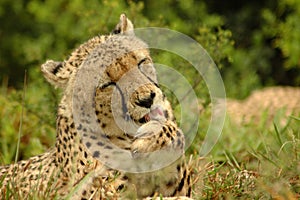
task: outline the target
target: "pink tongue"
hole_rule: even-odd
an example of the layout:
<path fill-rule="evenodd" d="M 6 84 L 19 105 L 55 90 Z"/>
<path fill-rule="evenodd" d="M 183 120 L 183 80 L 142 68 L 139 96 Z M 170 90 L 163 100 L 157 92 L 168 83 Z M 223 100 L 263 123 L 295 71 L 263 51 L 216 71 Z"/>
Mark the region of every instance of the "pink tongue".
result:
<path fill-rule="evenodd" d="M 145 121 L 147 122 L 151 120 L 165 120 L 165 118 L 164 113 L 161 107 L 157 107 L 155 108 L 150 111 L 151 112 L 147 114 L 143 117 L 145 117 Z"/>
<path fill-rule="evenodd" d="M 158 107 L 150 111 L 150 117 L 152 119 L 151 117 L 156 117 L 158 115 L 163 116 L 164 115 L 162 109 Z"/>

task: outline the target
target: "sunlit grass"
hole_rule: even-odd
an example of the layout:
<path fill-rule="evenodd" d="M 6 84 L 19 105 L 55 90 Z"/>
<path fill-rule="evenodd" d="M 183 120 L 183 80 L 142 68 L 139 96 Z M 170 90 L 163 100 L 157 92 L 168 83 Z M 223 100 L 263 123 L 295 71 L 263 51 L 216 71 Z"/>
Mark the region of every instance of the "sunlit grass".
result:
<path fill-rule="evenodd" d="M 254 123 L 249 124 L 245 126 L 234 125 L 227 120 L 222 137 L 207 160 L 209 164 L 205 172 L 202 189 L 202 193 L 195 198 L 200 199 L 260 199 L 296 199 L 300 198 L 300 179 L 299 175 L 300 167 L 300 121 L 298 116 L 291 116 L 283 126 L 276 123 L 269 127 L 265 126 L 260 126 Z M 282 118 L 287 118 L 283 115 Z"/>

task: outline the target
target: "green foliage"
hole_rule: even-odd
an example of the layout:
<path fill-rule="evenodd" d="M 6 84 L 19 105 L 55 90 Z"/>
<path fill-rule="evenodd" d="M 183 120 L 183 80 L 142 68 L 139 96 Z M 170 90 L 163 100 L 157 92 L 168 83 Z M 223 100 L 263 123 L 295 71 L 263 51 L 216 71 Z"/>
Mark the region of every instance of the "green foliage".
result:
<path fill-rule="evenodd" d="M 300 29 L 298 24 L 299 18 L 299 1 L 286 0 L 282 1 L 255 1 L 237 4 L 230 1 L 226 3 L 215 1 L 204 2 L 191 0 L 175 2 L 169 0 L 155 1 L 146 0 L 142 1 L 105 1 L 91 0 L 88 5 L 82 0 L 71 1 L 65 0 L 61 1 L 19 0 L 13 4 L 6 0 L 0 0 L 1 9 L 0 14 L 1 25 L 0 50 L 0 81 L 8 79 L 10 85 L 20 88 L 22 82 L 25 69 L 32 70 L 49 58 L 60 60 L 68 55 L 74 47 L 91 37 L 99 33 L 109 33 L 118 19 L 119 14 L 125 12 L 133 21 L 136 27 L 147 27 L 151 26 L 168 27 L 186 34 L 197 40 L 210 54 L 219 68 L 222 68 L 222 73 L 229 96 L 242 98 L 248 95 L 252 90 L 265 85 L 283 84 L 294 85 L 299 85 L 300 81 L 299 75 L 299 36 Z"/>
<path fill-rule="evenodd" d="M 0 158 L 1 163 L 11 163 L 15 159 L 18 136 L 21 120 L 22 117 L 21 142 L 19 150 L 19 159 L 26 159 L 34 155 L 44 152 L 49 148 L 53 146 L 55 139 L 55 112 L 54 105 L 49 103 L 55 101 L 52 99 L 56 96 L 50 95 L 50 91 L 44 89 L 38 88 L 38 86 L 29 84 L 26 93 L 23 117 L 21 113 L 22 105 L 22 91 L 10 90 L 6 91 L 2 88 L 3 92 L 0 96 L 0 137 L 2 138 L 0 142 L 1 151 Z M 37 97 L 37 90 L 39 94 Z"/>
<path fill-rule="evenodd" d="M 300 39 L 300 27 L 299 23 L 300 17 L 300 1 L 294 0 L 283 0 L 280 1 L 276 10 L 267 9 L 263 10 L 262 14 L 263 18 L 266 22 L 266 26 L 263 28 L 263 32 L 274 38 L 272 45 L 276 48 L 280 49 L 285 59 L 284 62 L 284 67 L 289 68 L 300 67 L 300 45 L 299 47 Z"/>
<path fill-rule="evenodd" d="M 292 0 L 260 1 L 258 0 L 243 2 L 230 1 L 222 2 L 215 0 L 206 1 L 209 11 L 219 14 L 223 17 L 224 22 L 224 26 L 230 30 L 232 34 L 232 38 L 235 43 L 235 47 L 233 51 L 229 51 L 232 62 L 229 63 L 221 70 L 227 91 L 227 96 L 238 98 L 245 98 L 253 90 L 264 86 L 275 85 L 288 85 L 299 86 L 300 82 L 299 56 L 300 52 L 299 45 L 300 30 L 299 23 L 299 0 Z"/>
<path fill-rule="evenodd" d="M 29 1 L 21 0 L 17 0 L 18 2 L 11 3 L 1 0 L 0 3 L 2 10 L 0 13 L 1 26 L 0 49 L 1 59 L 0 70 L 4 73 L 1 73 L 0 80 L 8 76 L 10 85 L 21 86 L 24 69 L 30 69 L 35 68 L 48 59 L 56 59 L 61 60 L 67 56 L 74 47 L 91 37 L 100 33 L 107 33 L 111 31 L 114 25 L 118 22 L 120 13 L 127 11 L 128 15 L 140 18 L 139 11 L 143 7 L 139 4 L 130 3 L 130 9 L 125 2 L 119 1 L 104 1 L 100 2 L 96 0 L 89 1 L 88 5 L 84 0 L 68 1 L 57 1 L 51 0 L 47 1 L 33 0 Z"/>
<path fill-rule="evenodd" d="M 211 55 L 215 63 L 217 63 L 219 68 L 222 68 L 223 66 L 233 62 L 232 54 L 234 53 L 234 49 L 233 47 L 234 43 L 232 39 L 231 38 L 232 34 L 230 30 L 225 30 L 219 27 L 223 24 L 221 23 L 217 23 L 217 25 L 212 27 L 208 27 L 207 25 L 204 26 L 199 28 L 199 33 L 196 37 L 197 41 L 208 51 L 209 55 Z M 217 29 L 217 32 L 212 30 Z"/>

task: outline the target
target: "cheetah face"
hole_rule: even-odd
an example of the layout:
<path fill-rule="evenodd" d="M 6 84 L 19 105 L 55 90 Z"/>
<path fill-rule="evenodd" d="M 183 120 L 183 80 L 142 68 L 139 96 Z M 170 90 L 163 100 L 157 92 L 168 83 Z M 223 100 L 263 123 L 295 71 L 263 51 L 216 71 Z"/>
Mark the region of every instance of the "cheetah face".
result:
<path fill-rule="evenodd" d="M 88 75 L 91 77 L 97 74 L 101 75 L 94 79 L 99 82 L 95 86 L 95 90 L 93 100 L 95 106 L 94 111 L 96 115 L 98 125 L 107 136 L 114 136 L 119 138 L 125 135 L 129 135 L 134 136 L 139 127 L 151 120 L 174 120 L 172 109 L 158 85 L 156 73 L 152 60 L 147 49 L 147 45 L 134 36 L 133 27 L 132 23 L 127 19 L 125 15 L 121 15 L 120 22 L 116 27 L 112 35 L 106 36 L 97 36 L 89 40 L 74 50 L 69 58 L 63 62 L 49 61 L 42 65 L 42 71 L 46 79 L 52 84 L 65 90 L 62 104 L 70 104 L 74 99 L 72 98 L 75 81 L 81 78 L 84 84 L 89 82 L 89 78 L 78 77 L 79 72 L 84 69 L 88 71 L 95 66 L 99 68 Z"/>
<path fill-rule="evenodd" d="M 102 129 L 107 135 L 114 136 L 125 134 L 134 135 L 139 127 L 143 124 L 151 120 L 158 120 L 173 119 L 173 114 L 170 105 L 158 85 L 156 73 L 152 60 L 147 50 L 140 50 L 132 52 L 117 60 L 117 62 L 107 67 L 101 78 L 99 85 L 97 88 L 95 97 L 97 118 Z"/>

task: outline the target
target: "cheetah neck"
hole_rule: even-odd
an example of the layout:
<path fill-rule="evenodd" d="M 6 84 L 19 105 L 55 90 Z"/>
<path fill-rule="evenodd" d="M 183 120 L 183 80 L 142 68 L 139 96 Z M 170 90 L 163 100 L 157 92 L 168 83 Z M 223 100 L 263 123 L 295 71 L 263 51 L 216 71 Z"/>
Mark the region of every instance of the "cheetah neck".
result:
<path fill-rule="evenodd" d="M 68 177 L 75 171 L 77 171 L 77 177 L 75 177 L 75 181 L 81 178 L 95 168 L 99 164 L 88 152 L 85 146 L 81 143 L 81 138 L 75 126 L 74 120 L 72 114 L 72 105 L 65 102 L 71 102 L 66 95 L 62 99 L 58 109 L 57 122 L 56 121 L 57 131 L 55 148 L 56 154 L 56 161 L 62 168 L 65 176 Z"/>

